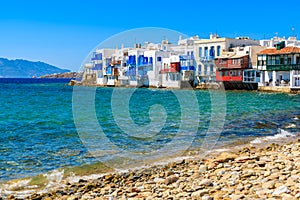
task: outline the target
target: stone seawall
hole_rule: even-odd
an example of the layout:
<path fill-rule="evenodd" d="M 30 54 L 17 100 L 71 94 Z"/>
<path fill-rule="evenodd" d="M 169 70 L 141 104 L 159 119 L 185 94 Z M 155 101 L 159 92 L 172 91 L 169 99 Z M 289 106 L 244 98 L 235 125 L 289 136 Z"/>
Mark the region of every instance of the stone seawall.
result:
<path fill-rule="evenodd" d="M 258 89 L 258 91 L 270 92 L 274 92 L 289 93 L 300 93 L 300 90 L 296 90 L 295 88 L 295 90 L 288 87 L 280 86 L 259 86 Z"/>

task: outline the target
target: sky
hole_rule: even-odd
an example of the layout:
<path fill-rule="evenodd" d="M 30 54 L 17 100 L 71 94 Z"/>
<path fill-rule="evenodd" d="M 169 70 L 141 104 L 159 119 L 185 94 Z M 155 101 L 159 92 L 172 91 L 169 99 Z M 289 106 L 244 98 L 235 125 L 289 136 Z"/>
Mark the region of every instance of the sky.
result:
<path fill-rule="evenodd" d="M 128 1 L 96 0 L 72 1 L 64 0 L 41 1 L 29 0 L 1 1 L 0 14 L 0 57 L 11 59 L 22 59 L 45 62 L 61 68 L 77 71 L 91 51 L 102 42 L 115 35 L 129 30 L 146 27 L 156 27 L 173 30 L 189 36 L 197 35 L 201 38 L 208 38 L 210 33 L 217 33 L 222 37 L 248 36 L 253 39 L 261 39 L 274 37 L 277 32 L 279 36 L 292 36 L 292 27 L 294 27 L 294 34 L 300 34 L 300 17 L 299 13 L 300 1 L 296 0 L 275 1 L 267 0 L 236 1 L 238 0 L 224 1 L 200 0 L 178 1 L 148 0 L 132 0 Z M 151 32 L 148 32 L 142 36 L 150 38 Z M 162 39 L 167 36 L 161 35 Z M 137 39 L 133 36 L 131 40 Z"/>

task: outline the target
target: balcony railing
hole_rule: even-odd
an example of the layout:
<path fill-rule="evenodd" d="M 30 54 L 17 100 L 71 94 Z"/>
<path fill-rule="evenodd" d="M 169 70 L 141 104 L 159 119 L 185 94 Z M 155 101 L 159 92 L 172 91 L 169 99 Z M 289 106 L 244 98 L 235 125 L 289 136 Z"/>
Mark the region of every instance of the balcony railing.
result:
<path fill-rule="evenodd" d="M 213 71 L 199 71 L 198 74 L 200 76 L 215 76 L 215 72 Z"/>
<path fill-rule="evenodd" d="M 211 61 L 212 61 L 216 58 L 213 56 L 207 56 L 203 57 L 200 57 L 200 61 L 204 62 Z"/>
<path fill-rule="evenodd" d="M 219 68 L 228 68 L 228 63 L 216 63 L 216 67 Z"/>
<path fill-rule="evenodd" d="M 235 64 L 228 64 L 228 68 L 245 68 L 242 63 L 237 63 Z"/>
<path fill-rule="evenodd" d="M 93 60 L 102 60 L 102 54 L 100 53 L 101 54 L 96 54 L 90 59 Z"/>
<path fill-rule="evenodd" d="M 164 69 L 160 70 L 161 75 L 162 74 L 167 73 L 177 73 L 179 72 L 172 68 L 166 68 L 168 69 Z"/>
<path fill-rule="evenodd" d="M 300 64 L 291 64 L 289 65 L 268 65 L 266 66 L 266 70 L 279 71 L 283 71 L 296 70 L 300 70 Z"/>
<path fill-rule="evenodd" d="M 128 76 L 135 76 L 136 74 L 136 69 L 134 68 L 132 69 L 131 69 L 127 71 L 126 71 L 125 75 Z"/>
<path fill-rule="evenodd" d="M 195 69 L 195 67 L 193 66 L 181 66 L 180 69 L 182 71 L 194 71 Z"/>
<path fill-rule="evenodd" d="M 94 70 L 102 70 L 103 69 L 103 65 L 101 64 L 95 64 L 93 68 L 91 69 Z"/>

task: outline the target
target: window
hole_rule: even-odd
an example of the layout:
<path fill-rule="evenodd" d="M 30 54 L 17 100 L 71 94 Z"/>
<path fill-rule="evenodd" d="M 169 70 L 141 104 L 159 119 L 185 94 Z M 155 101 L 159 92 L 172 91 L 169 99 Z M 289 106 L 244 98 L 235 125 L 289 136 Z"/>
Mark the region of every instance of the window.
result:
<path fill-rule="evenodd" d="M 204 57 L 207 57 L 208 55 L 208 47 L 205 47 L 204 50 Z"/>
<path fill-rule="evenodd" d="M 278 56 L 276 56 L 275 61 L 275 65 L 279 65 L 280 63 L 280 57 Z"/>
<path fill-rule="evenodd" d="M 221 64 L 226 64 L 226 61 L 224 59 L 220 59 L 219 62 Z"/>
<path fill-rule="evenodd" d="M 228 76 L 229 75 L 228 71 L 225 71 L 225 76 Z"/>
<path fill-rule="evenodd" d="M 275 56 L 272 56 L 271 59 L 271 65 L 275 65 Z"/>
<path fill-rule="evenodd" d="M 260 72 L 256 72 L 256 77 L 260 77 Z"/>
<path fill-rule="evenodd" d="M 215 66 L 211 65 L 210 66 L 210 71 L 212 74 L 213 71 L 213 67 Z"/>
<path fill-rule="evenodd" d="M 292 64 L 292 55 L 288 55 L 288 64 Z"/>
<path fill-rule="evenodd" d="M 149 64 L 153 64 L 153 57 L 150 57 L 149 60 Z"/>
<path fill-rule="evenodd" d="M 96 54 L 95 56 L 97 60 L 102 60 L 102 53 L 98 53 L 100 54 Z"/>
<path fill-rule="evenodd" d="M 215 51 L 214 46 L 211 46 L 210 49 L 210 57 L 212 57 L 212 59 L 213 59 L 215 55 Z"/>
<path fill-rule="evenodd" d="M 222 77 L 223 75 L 222 71 L 219 71 L 219 76 Z"/>
<path fill-rule="evenodd" d="M 232 64 L 240 64 L 241 63 L 241 59 L 233 59 L 232 62 Z"/>
<path fill-rule="evenodd" d="M 205 75 L 207 71 L 207 69 L 208 68 L 206 64 L 204 67 Z"/>
<path fill-rule="evenodd" d="M 282 57 L 280 57 L 280 64 L 284 64 L 284 58 Z"/>
<path fill-rule="evenodd" d="M 203 54 L 202 53 L 202 47 L 199 47 L 199 57 L 201 58 Z"/>
<path fill-rule="evenodd" d="M 198 71 L 201 72 L 201 65 L 198 65 Z"/>
<path fill-rule="evenodd" d="M 258 66 L 262 66 L 262 60 L 258 60 Z"/>
<path fill-rule="evenodd" d="M 157 62 L 161 62 L 162 61 L 162 57 L 157 57 Z"/>
<path fill-rule="evenodd" d="M 220 46 L 217 46 L 217 56 L 220 56 L 221 48 Z"/>

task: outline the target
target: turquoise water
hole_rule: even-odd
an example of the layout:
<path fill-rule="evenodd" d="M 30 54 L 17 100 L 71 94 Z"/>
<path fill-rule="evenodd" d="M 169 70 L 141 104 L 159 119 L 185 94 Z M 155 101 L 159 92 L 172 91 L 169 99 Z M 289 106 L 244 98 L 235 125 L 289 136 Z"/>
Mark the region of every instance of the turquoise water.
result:
<path fill-rule="evenodd" d="M 97 88 L 95 96 L 95 107 L 97 120 L 105 135 L 102 143 L 97 131 L 91 125 L 90 132 L 84 126 L 81 130 L 89 132 L 85 135 L 76 133 L 81 127 L 75 126 L 72 108 L 73 88 L 62 83 L 30 83 L 22 84 L 2 83 L 0 93 L 0 181 L 31 176 L 47 172 L 54 169 L 69 166 L 78 166 L 99 161 L 91 155 L 89 151 L 96 152 L 100 150 L 112 151 L 102 156 L 104 160 L 118 155 L 108 146 L 103 147 L 106 140 L 118 148 L 129 152 L 144 153 L 159 149 L 172 142 L 178 133 L 181 123 L 182 106 L 172 90 L 163 90 L 142 88 L 135 90 L 130 99 L 128 108 L 130 116 L 136 126 L 144 126 L 155 120 L 160 124 L 160 119 L 165 121 L 159 131 L 154 134 L 151 131 L 154 126 L 149 131 L 150 137 L 129 134 L 132 124 L 126 122 L 127 118 L 122 122 L 124 126 L 120 128 L 112 111 L 111 100 L 114 88 Z M 250 138 L 276 135 L 279 127 L 294 134 L 300 131 L 300 95 L 250 92 L 226 92 L 226 118 L 224 128 L 218 140 L 217 146 L 223 143 L 239 140 L 246 140 Z M 198 102 L 200 116 L 187 120 L 188 127 L 192 127 L 194 123 L 198 123 L 197 133 L 193 137 L 190 149 L 200 147 L 211 121 L 212 105 L 210 91 L 195 91 Z M 180 150 L 175 142 L 171 149 Z M 151 110 L 151 106 L 158 104 L 162 106 Z M 84 120 L 89 128 L 88 114 Z M 85 141 L 94 142 L 92 146 L 86 145 Z M 189 104 L 189 96 L 185 96 L 185 103 Z M 182 136 L 181 141 L 190 140 L 190 138 Z M 89 105 L 82 104 L 82 112 Z M 157 118 L 152 119 L 149 115 L 149 111 Z M 121 89 L 127 92 L 131 89 Z M 186 127 L 186 132 L 191 131 Z M 90 139 L 84 139 L 86 135 Z M 193 112 L 191 108 L 188 112 Z M 170 150 L 170 154 L 175 152 Z"/>

